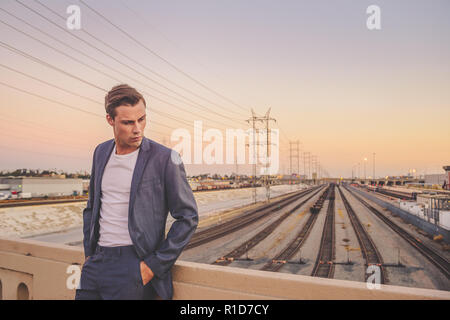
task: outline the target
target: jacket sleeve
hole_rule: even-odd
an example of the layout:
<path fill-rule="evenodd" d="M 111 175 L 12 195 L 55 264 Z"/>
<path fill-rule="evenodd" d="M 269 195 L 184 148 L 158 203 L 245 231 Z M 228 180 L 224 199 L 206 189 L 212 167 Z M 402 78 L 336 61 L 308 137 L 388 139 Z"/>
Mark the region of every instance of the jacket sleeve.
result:
<path fill-rule="evenodd" d="M 165 239 L 157 250 L 143 260 L 150 268 L 157 277 L 162 278 L 166 276 L 186 245 L 188 244 L 198 225 L 198 208 L 191 188 L 187 180 L 184 166 L 178 153 L 172 150 L 172 155 L 168 157 L 165 170 L 165 194 L 171 216 L 175 219 Z"/>
<path fill-rule="evenodd" d="M 88 200 L 86 208 L 83 211 L 83 236 L 84 234 L 83 242 L 84 248 L 85 258 L 93 254 L 90 247 L 90 230 L 92 215 L 92 211 L 94 199 L 94 192 L 95 170 L 95 153 L 97 149 L 95 149 L 93 158 L 91 174 L 88 193 Z"/>

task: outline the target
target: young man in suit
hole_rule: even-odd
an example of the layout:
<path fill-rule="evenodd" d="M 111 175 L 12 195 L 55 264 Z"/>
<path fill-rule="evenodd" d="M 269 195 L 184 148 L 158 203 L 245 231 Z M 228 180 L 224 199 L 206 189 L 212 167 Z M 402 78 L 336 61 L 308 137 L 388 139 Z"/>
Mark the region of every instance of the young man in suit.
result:
<path fill-rule="evenodd" d="M 106 118 L 113 130 L 114 138 L 97 146 L 94 152 L 87 207 L 83 212 L 83 222 L 85 261 L 75 299 L 171 299 L 173 295 L 171 268 L 192 236 L 198 224 L 198 210 L 192 191 L 187 181 L 184 167 L 179 154 L 143 136 L 146 123 L 146 103 L 144 97 L 132 87 L 124 84 L 113 87 L 105 97 Z M 166 237 L 165 230 L 168 211 L 175 219 Z"/>

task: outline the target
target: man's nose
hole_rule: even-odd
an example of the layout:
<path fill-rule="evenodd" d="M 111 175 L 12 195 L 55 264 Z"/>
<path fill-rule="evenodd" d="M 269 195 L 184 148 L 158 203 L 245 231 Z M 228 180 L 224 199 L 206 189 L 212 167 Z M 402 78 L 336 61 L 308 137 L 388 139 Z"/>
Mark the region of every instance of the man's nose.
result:
<path fill-rule="evenodd" d="M 141 127 L 137 122 L 133 127 L 133 133 L 135 134 L 139 134 L 141 131 Z"/>

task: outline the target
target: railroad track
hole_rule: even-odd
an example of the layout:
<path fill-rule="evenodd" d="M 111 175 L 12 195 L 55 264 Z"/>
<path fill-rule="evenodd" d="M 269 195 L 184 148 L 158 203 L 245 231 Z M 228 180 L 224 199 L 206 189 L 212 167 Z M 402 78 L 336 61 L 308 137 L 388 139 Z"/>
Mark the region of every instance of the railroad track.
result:
<path fill-rule="evenodd" d="M 366 262 L 366 266 L 374 265 L 379 267 L 380 273 L 380 284 L 386 284 L 388 280 L 385 268 L 383 266 L 383 259 L 376 246 L 372 239 L 363 226 L 348 201 L 341 189 L 338 187 L 340 194 L 349 217 L 357 238 L 361 249 L 362 254 Z M 365 272 L 365 280 L 367 281 L 369 275 Z"/>
<path fill-rule="evenodd" d="M 331 186 L 328 187 L 317 201 L 315 205 L 310 208 L 311 213 L 308 219 L 293 241 L 292 241 L 275 257 L 270 261 L 265 264 L 261 269 L 265 271 L 271 271 L 275 272 L 282 268 L 298 251 L 301 247 L 309 235 L 316 220 L 319 212 L 323 203 L 327 196 L 330 190 Z"/>
<path fill-rule="evenodd" d="M 246 213 L 226 222 L 213 226 L 195 233 L 185 249 L 186 250 L 196 247 L 241 229 L 285 207 L 300 198 L 316 190 L 321 187 L 315 187 L 306 190 L 306 191 L 297 192 L 281 200 L 276 201 L 265 206 L 251 210 Z"/>
<path fill-rule="evenodd" d="M 298 204 L 292 209 L 284 213 L 280 217 L 250 239 L 246 241 L 230 252 L 222 257 L 216 260 L 213 264 L 222 265 L 222 266 L 230 264 L 231 262 L 240 257 L 263 240 L 270 234 L 288 217 L 299 208 L 302 206 L 318 193 L 320 192 L 320 188 L 319 190 L 318 190 L 304 200 Z"/>
<path fill-rule="evenodd" d="M 387 190 L 381 189 L 377 191 L 375 191 L 376 193 L 390 197 L 392 197 L 403 200 L 414 200 L 417 198 L 413 195 L 404 193 L 391 191 Z"/>
<path fill-rule="evenodd" d="M 41 205 L 54 204 L 72 203 L 77 202 L 85 202 L 88 200 L 88 196 L 84 198 L 72 199 L 60 199 L 38 200 L 28 200 L 24 201 L 6 202 L 1 202 L 0 204 L 0 208 L 7 208 L 25 206 Z"/>
<path fill-rule="evenodd" d="M 385 223 L 395 232 L 399 235 L 415 248 L 426 258 L 441 271 L 449 280 L 450 276 L 450 265 L 449 261 L 438 253 L 405 230 L 368 203 L 359 196 L 347 188 L 346 188 L 349 192 L 373 213 Z"/>
<path fill-rule="evenodd" d="M 333 278 L 334 272 L 335 246 L 335 218 L 334 220 L 335 212 L 335 186 L 336 185 L 332 184 L 328 197 L 329 202 L 328 203 L 327 213 L 322 234 L 321 242 L 319 252 L 311 276 L 326 278 Z"/>

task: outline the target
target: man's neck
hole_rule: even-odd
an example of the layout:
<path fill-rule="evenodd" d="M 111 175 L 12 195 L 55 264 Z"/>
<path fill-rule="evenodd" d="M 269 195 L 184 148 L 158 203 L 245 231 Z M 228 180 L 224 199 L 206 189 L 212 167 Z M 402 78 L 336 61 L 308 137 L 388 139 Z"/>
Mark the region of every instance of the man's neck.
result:
<path fill-rule="evenodd" d="M 126 147 L 120 146 L 116 141 L 116 154 L 119 155 L 123 155 L 131 153 L 137 150 L 139 147 L 136 148 L 132 147 Z"/>

